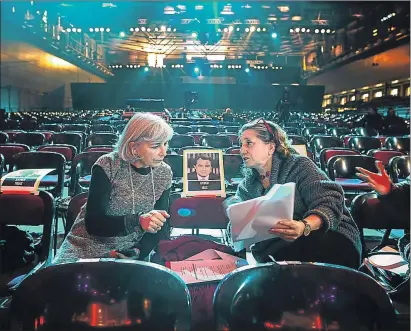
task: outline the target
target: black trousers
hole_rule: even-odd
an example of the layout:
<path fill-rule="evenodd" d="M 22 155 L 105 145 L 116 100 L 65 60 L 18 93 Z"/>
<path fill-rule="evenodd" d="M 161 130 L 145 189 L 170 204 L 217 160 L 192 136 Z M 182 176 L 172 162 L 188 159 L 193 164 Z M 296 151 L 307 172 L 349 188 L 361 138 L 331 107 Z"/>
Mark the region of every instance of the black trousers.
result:
<path fill-rule="evenodd" d="M 262 263 L 272 261 L 269 257 L 270 254 L 276 261 L 285 261 L 318 262 L 340 265 L 355 269 L 359 268 L 361 260 L 360 253 L 356 250 L 355 246 L 348 238 L 341 234 L 333 231 L 324 232 L 316 231 L 312 231 L 308 237 L 303 236 L 292 242 L 288 242 L 279 238 L 269 240 L 258 243 L 251 247 L 252 254 L 257 261 Z"/>

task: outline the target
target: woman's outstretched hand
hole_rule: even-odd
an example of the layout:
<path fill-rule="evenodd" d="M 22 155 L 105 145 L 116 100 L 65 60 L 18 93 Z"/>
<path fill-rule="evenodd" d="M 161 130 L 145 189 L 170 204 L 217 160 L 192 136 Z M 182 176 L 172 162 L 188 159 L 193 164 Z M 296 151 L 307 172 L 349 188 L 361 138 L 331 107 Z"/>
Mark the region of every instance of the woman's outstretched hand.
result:
<path fill-rule="evenodd" d="M 156 233 L 161 230 L 161 229 L 166 221 L 166 219 L 170 217 L 170 216 L 166 211 L 162 210 L 153 210 L 149 212 L 140 216 L 139 221 L 140 221 L 140 225 L 144 231 L 146 231 L 150 233 Z"/>
<path fill-rule="evenodd" d="M 269 233 L 276 235 L 284 240 L 292 242 L 299 238 L 299 237 L 303 235 L 305 227 L 305 225 L 303 222 L 294 220 L 280 220 L 274 227 L 269 230 Z"/>
<path fill-rule="evenodd" d="M 359 173 L 356 174 L 358 177 L 367 182 L 368 182 L 371 188 L 381 195 L 385 195 L 391 192 L 392 186 L 392 182 L 384 167 L 383 163 L 380 161 L 376 161 L 376 165 L 378 169 L 378 173 L 374 173 L 358 166 L 356 169 Z"/>

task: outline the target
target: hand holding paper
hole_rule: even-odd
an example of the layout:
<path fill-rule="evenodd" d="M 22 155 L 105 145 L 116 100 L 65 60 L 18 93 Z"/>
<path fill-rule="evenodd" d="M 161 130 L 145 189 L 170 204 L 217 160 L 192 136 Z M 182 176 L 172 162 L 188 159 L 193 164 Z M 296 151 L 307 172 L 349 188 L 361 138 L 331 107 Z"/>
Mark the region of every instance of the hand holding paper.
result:
<path fill-rule="evenodd" d="M 260 197 L 228 206 L 227 213 L 232 225 L 232 237 L 236 250 L 240 250 L 246 246 L 275 237 L 275 234 L 269 232 L 279 221 L 286 220 L 293 220 L 294 203 L 295 187 L 295 183 L 288 183 L 284 184 L 275 184 L 265 196 Z"/>

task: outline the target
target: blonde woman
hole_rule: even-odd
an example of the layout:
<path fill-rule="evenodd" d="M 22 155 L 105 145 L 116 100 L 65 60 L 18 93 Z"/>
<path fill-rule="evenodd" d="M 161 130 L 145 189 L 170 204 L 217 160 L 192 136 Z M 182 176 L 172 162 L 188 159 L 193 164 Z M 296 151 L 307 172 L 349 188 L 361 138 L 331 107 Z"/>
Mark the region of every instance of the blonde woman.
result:
<path fill-rule="evenodd" d="M 55 263 L 74 261 L 80 258 L 118 257 L 123 258 L 145 259 L 161 239 L 166 239 L 169 235 L 169 229 L 167 225 L 169 198 L 172 179 L 172 169 L 162 161 L 166 155 L 168 143 L 174 133 L 172 129 L 161 117 L 147 113 L 138 113 L 130 119 L 119 140 L 117 148 L 114 152 L 101 156 L 93 166 L 90 186 L 87 203 L 83 207 L 58 253 L 55 259 Z"/>
<path fill-rule="evenodd" d="M 275 123 L 263 119 L 259 119 L 244 125 L 240 130 L 240 152 L 244 162 L 245 177 L 239 185 L 235 196 L 228 204 L 252 199 L 266 194 L 274 184 L 282 184 L 294 182 L 296 186 L 293 219 L 281 221 L 268 232 L 274 235 L 272 239 L 258 243 L 251 247 L 252 253 L 258 262 L 270 262 L 270 256 L 277 260 L 285 260 L 332 263 L 354 268 L 359 268 L 361 245 L 359 231 L 344 204 L 344 193 L 341 186 L 332 181 L 308 158 L 294 153 L 287 139 L 285 132 Z"/>

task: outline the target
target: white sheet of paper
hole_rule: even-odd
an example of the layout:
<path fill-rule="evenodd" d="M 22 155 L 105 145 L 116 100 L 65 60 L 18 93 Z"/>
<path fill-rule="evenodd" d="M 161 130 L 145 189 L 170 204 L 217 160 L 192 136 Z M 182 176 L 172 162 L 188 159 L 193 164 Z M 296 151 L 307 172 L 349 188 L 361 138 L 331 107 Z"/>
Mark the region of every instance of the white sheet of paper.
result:
<path fill-rule="evenodd" d="M 170 262 L 170 269 L 175 272 L 184 280 L 186 284 L 205 282 L 223 279 L 227 274 L 237 269 L 236 263 L 234 261 L 218 260 L 208 260 L 204 261 L 182 261 Z"/>
<path fill-rule="evenodd" d="M 232 225 L 232 237 L 234 246 L 237 251 L 252 244 L 276 237 L 268 232 L 279 220 L 293 220 L 295 188 L 295 183 L 287 183 L 274 185 L 268 193 L 264 196 L 228 206 L 227 213 Z"/>

